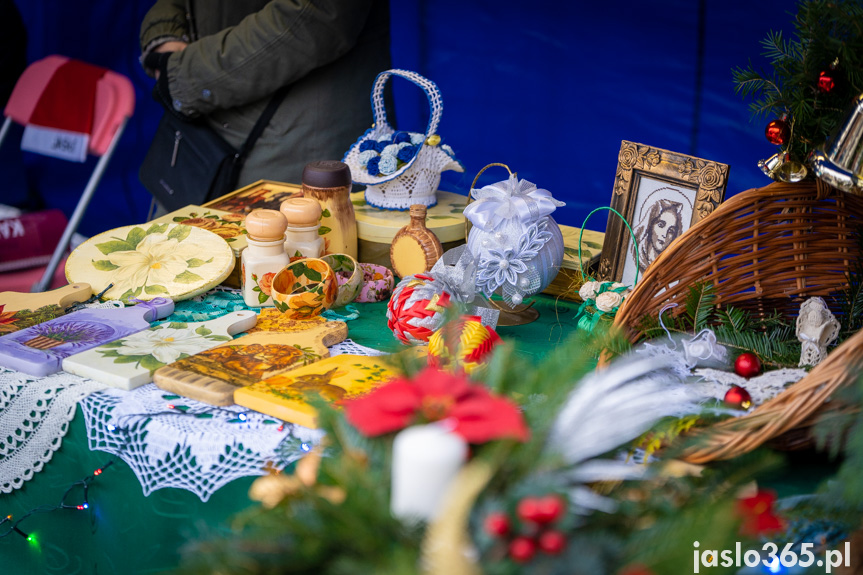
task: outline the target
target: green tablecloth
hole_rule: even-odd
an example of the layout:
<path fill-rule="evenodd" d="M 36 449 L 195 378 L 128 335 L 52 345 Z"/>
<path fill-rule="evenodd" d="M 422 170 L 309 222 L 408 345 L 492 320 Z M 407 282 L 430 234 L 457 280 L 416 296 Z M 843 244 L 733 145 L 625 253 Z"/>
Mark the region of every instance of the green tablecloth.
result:
<path fill-rule="evenodd" d="M 189 491 L 171 488 L 159 490 L 145 498 L 136 475 L 119 459 L 93 482 L 89 493 L 90 510 L 64 510 L 34 515 L 20 525 L 22 530 L 36 537 L 32 544 L 14 533 L 0 540 L 0 575 L 63 574 L 120 574 L 158 573 L 172 569 L 179 563 L 179 548 L 185 541 L 209 530 L 226 528 L 228 517 L 252 504 L 247 496 L 253 477 L 236 480 L 219 490 L 205 504 Z M 18 516 L 38 506 L 58 504 L 63 493 L 71 483 L 88 475 L 112 459 L 107 453 L 89 451 L 84 419 L 79 409 L 60 448 L 41 472 L 15 492 L 0 496 L 0 514 Z M 518 342 L 520 352 L 536 358 L 541 357 L 571 333 L 577 304 L 542 296 L 536 301 L 541 317 L 535 322 L 521 327 L 500 327 L 501 337 Z M 390 352 L 403 349 L 386 327 L 386 303 L 357 304 L 361 317 L 349 322 L 349 337 L 359 344 Z M 81 498 L 73 492 L 70 502 Z"/>

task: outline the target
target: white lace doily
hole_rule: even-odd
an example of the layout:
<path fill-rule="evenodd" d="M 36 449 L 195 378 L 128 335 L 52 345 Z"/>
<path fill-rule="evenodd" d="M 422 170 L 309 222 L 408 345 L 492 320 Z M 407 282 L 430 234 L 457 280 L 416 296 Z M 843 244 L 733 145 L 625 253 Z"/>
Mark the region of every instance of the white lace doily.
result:
<path fill-rule="evenodd" d="M 278 467 L 300 458 L 321 436 L 320 432 L 280 421 L 236 405 L 220 408 L 175 395 L 149 384 L 130 392 L 111 388 L 92 395 L 82 402 L 90 449 L 111 453 L 122 459 L 133 469 L 141 484 L 145 495 L 162 488 L 173 487 L 190 490 L 205 502 L 219 488 L 237 478 L 265 474 L 268 466 Z M 378 351 L 347 340 L 329 349 L 331 354 L 383 355 Z"/>
<path fill-rule="evenodd" d="M 20 487 L 42 469 L 61 445 L 69 424 L 75 414 L 77 402 L 92 392 L 105 388 L 103 384 L 61 372 L 44 378 L 39 378 L 16 371 L 0 368 L 0 492 L 9 493 Z"/>
<path fill-rule="evenodd" d="M 791 384 L 799 381 L 808 374 L 805 369 L 791 369 L 787 368 L 769 371 L 759 376 L 747 379 L 734 373 L 715 369 L 704 368 L 694 370 L 694 375 L 701 379 L 691 385 L 700 395 L 721 400 L 732 385 L 743 387 L 751 396 L 753 406 L 758 406 L 778 395 Z"/>

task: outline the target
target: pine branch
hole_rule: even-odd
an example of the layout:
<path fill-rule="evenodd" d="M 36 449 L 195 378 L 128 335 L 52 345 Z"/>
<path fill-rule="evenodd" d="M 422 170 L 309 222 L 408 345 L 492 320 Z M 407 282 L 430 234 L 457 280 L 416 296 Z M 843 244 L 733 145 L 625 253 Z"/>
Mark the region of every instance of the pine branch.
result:
<path fill-rule="evenodd" d="M 708 326 L 709 321 L 714 309 L 716 297 L 713 285 L 708 283 L 698 283 L 691 287 L 686 299 L 685 307 L 686 313 L 692 324 L 694 331 L 697 332 Z"/>
<path fill-rule="evenodd" d="M 748 329 L 750 324 L 749 314 L 744 310 L 730 306 L 725 309 L 717 309 L 715 314 L 719 324 L 728 328 L 735 332 L 742 332 Z"/>

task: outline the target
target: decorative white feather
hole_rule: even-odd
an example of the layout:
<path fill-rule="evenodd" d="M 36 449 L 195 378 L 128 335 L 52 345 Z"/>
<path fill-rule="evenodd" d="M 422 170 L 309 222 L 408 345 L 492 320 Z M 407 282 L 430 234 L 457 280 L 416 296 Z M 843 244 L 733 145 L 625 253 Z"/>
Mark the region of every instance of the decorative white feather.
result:
<path fill-rule="evenodd" d="M 632 441 L 665 417 L 672 416 L 678 417 L 700 412 L 699 397 L 689 391 L 680 376 L 676 375 L 667 360 L 655 357 L 649 358 L 635 357 L 622 359 L 603 370 L 594 372 L 583 378 L 571 393 L 552 427 L 546 449 L 561 456 L 573 468 L 566 474 L 572 483 L 571 499 L 575 506 L 590 509 L 607 510 L 614 507 L 613 501 L 596 494 L 584 487 L 577 485 L 603 480 L 619 480 L 642 477 L 645 467 L 611 459 L 594 459 Z"/>

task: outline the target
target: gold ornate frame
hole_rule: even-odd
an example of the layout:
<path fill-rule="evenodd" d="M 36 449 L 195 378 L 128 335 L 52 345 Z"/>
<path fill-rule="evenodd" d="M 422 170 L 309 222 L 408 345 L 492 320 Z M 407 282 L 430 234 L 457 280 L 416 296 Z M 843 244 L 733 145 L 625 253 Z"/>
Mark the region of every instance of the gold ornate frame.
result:
<path fill-rule="evenodd" d="M 620 213 L 632 226 L 640 182 L 643 177 L 671 184 L 693 191 L 695 195 L 691 220 L 681 234 L 682 235 L 694 224 L 709 215 L 724 198 L 729 170 L 728 165 L 623 140 L 621 144 L 611 203 L 611 207 Z M 610 212 L 604 242 L 599 264 L 598 277 L 606 281 L 620 281 L 623 275 L 627 249 L 632 241 L 624 221 Z"/>

